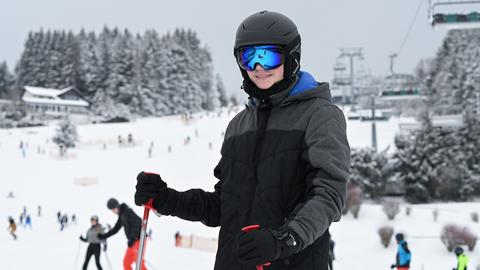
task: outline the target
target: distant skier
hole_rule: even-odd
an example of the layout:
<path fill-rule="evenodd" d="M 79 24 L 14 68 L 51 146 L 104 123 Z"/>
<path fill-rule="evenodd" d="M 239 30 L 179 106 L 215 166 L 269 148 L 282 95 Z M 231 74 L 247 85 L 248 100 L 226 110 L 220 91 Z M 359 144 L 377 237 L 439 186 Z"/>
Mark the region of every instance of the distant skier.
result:
<path fill-rule="evenodd" d="M 118 142 L 119 146 L 123 146 L 123 139 L 121 135 L 118 135 Z"/>
<path fill-rule="evenodd" d="M 411 257 L 411 253 L 408 247 L 407 243 L 404 239 L 404 235 L 401 233 L 397 233 L 395 236 L 398 245 L 396 257 L 396 263 L 391 265 L 392 270 L 395 266 L 398 270 L 408 270 L 410 267 Z"/>
<path fill-rule="evenodd" d="M 68 217 L 65 213 L 62 217 L 61 215 L 60 222 L 60 226 L 61 226 L 60 230 L 63 231 L 66 226 L 68 226 Z"/>
<path fill-rule="evenodd" d="M 30 227 L 31 230 L 32 228 L 31 218 L 29 214 L 27 214 L 25 220 L 25 228 L 28 227 Z"/>
<path fill-rule="evenodd" d="M 115 225 L 111 230 L 104 234 L 98 234 L 98 238 L 102 240 L 107 238 L 117 233 L 123 225 L 128 242 L 127 241 L 128 246 L 123 260 L 123 264 L 124 270 L 132 270 L 131 265 L 136 262 L 139 245 L 139 241 L 141 229 L 141 218 L 130 208 L 124 203 L 120 204 L 116 199 L 112 198 L 107 201 L 107 207 L 119 216 L 117 221 Z M 145 263 L 142 262 L 142 270 L 146 270 Z"/>
<path fill-rule="evenodd" d="M 127 137 L 127 141 L 129 145 L 134 145 L 134 142 L 133 137 L 131 133 L 129 133 Z"/>
<path fill-rule="evenodd" d="M 454 251 L 454 252 L 457 257 L 457 267 L 452 269 L 455 270 L 467 270 L 468 262 L 469 259 L 468 258 L 464 253 L 464 252 L 463 248 L 459 247 L 456 247 Z"/>
<path fill-rule="evenodd" d="M 62 216 L 60 211 L 58 211 L 57 214 L 57 220 L 60 224 L 61 222 L 61 220 Z"/>
<path fill-rule="evenodd" d="M 19 217 L 19 225 L 24 226 L 24 220 L 25 216 L 24 216 L 23 212 L 22 212 Z"/>
<path fill-rule="evenodd" d="M 103 245 L 103 249 L 105 252 L 107 248 L 107 244 L 105 240 L 100 240 L 97 235 L 104 233 L 104 229 L 98 221 L 98 216 L 92 216 L 90 220 L 91 222 L 91 226 L 88 230 L 85 239 L 81 234 L 80 239 L 81 241 L 89 243 L 84 263 L 82 270 L 86 270 L 92 255 L 94 255 L 96 265 L 98 270 L 102 270 L 102 266 L 101 266 L 100 262 L 101 242 Z"/>
<path fill-rule="evenodd" d="M 74 213 L 71 217 L 71 223 L 76 225 L 77 223 L 76 216 Z"/>
<path fill-rule="evenodd" d="M 17 226 L 13 218 L 11 217 L 8 218 L 9 225 L 8 229 L 14 240 L 18 239 L 17 238 L 17 235 L 15 234 L 17 227 Z"/>
<path fill-rule="evenodd" d="M 40 205 L 38 205 L 37 208 L 37 216 L 40 217 L 41 217 L 41 213 L 42 209 Z"/>

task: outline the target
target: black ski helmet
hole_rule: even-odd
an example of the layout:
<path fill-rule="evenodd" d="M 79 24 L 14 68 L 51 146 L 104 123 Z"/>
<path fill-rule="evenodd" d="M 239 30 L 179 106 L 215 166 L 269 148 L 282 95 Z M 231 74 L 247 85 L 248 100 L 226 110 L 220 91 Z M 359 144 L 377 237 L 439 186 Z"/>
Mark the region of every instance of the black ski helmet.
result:
<path fill-rule="evenodd" d="M 457 255 L 455 256 L 458 256 L 464 253 L 464 251 L 462 247 L 457 247 L 454 249 L 454 253 Z"/>
<path fill-rule="evenodd" d="M 90 219 L 91 221 L 94 220 L 98 223 L 99 219 L 97 215 L 93 215 Z"/>
<path fill-rule="evenodd" d="M 111 209 L 117 208 L 119 207 L 119 203 L 115 198 L 111 198 L 107 201 L 107 205 L 108 209 L 113 210 Z"/>
<path fill-rule="evenodd" d="M 237 30 L 234 48 L 234 56 L 237 57 L 238 49 L 246 46 L 259 45 L 278 45 L 282 47 L 285 55 L 284 72 L 284 85 L 275 89 L 270 89 L 268 96 L 284 90 L 285 86 L 290 86 L 300 69 L 301 43 L 301 37 L 294 22 L 286 16 L 278 12 L 266 11 L 261 11 L 247 17 L 239 26 Z M 244 87 L 246 92 L 250 94 L 256 90 L 247 88 L 256 88 L 250 80 L 246 71 L 240 68 L 244 81 Z M 265 91 L 259 91 L 259 93 L 265 93 Z"/>
<path fill-rule="evenodd" d="M 404 236 L 403 233 L 398 233 L 395 235 L 395 239 L 398 241 L 400 241 L 404 240 Z"/>

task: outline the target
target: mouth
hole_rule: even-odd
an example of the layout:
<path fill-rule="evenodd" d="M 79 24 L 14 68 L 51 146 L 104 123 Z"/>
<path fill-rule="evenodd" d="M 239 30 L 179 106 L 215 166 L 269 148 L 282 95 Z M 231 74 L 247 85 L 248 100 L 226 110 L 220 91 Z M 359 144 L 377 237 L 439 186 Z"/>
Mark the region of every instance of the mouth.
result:
<path fill-rule="evenodd" d="M 263 79 L 271 76 L 273 74 L 255 74 L 255 77 L 261 79 Z"/>

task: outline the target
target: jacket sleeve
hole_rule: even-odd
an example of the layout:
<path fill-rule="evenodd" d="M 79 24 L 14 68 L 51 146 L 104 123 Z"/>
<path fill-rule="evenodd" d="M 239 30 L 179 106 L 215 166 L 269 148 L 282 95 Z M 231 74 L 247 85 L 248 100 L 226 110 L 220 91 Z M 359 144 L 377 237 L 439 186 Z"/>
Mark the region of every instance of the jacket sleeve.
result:
<path fill-rule="evenodd" d="M 106 239 L 107 238 L 115 234 L 121 229 L 122 225 L 120 217 L 119 217 L 115 225 L 110 231 L 105 234 Z"/>
<path fill-rule="evenodd" d="M 305 148 L 302 154 L 302 158 L 307 163 L 306 191 L 304 200 L 296 206 L 290 215 L 286 224 L 287 228 L 295 233 L 300 243 L 297 252 L 310 245 L 326 232 L 332 222 L 340 220 L 346 194 L 346 187 L 350 171 L 350 150 L 346 134 L 346 122 L 342 111 L 334 105 L 326 105 L 317 109 L 313 114 L 307 126 L 305 136 Z"/>
<path fill-rule="evenodd" d="M 165 204 L 159 209 L 157 209 L 160 214 L 174 216 L 191 221 L 199 221 L 208 226 L 215 227 L 220 225 L 220 204 L 221 182 L 220 180 L 215 186 L 214 192 L 209 192 L 199 189 L 193 189 L 181 192 L 169 188 Z M 215 168 L 214 174 L 218 177 L 220 165 Z"/>

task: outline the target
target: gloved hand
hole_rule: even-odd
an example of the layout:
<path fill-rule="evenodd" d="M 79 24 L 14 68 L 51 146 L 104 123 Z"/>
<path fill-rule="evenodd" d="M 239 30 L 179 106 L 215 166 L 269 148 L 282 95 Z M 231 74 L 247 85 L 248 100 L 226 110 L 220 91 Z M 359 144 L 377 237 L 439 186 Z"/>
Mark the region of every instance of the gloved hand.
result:
<path fill-rule="evenodd" d="M 248 266 L 261 265 L 267 262 L 272 261 L 276 259 L 280 256 L 280 245 L 279 240 L 275 238 L 271 231 L 262 229 L 259 229 L 241 233 L 238 238 L 238 248 L 237 253 L 238 259 L 240 263 Z"/>
<path fill-rule="evenodd" d="M 393 264 L 389 267 L 392 269 L 396 267 L 396 264 Z"/>
<path fill-rule="evenodd" d="M 160 175 L 152 173 L 147 173 L 142 171 L 138 174 L 137 178 L 136 191 L 134 196 L 135 200 L 135 204 L 139 206 L 145 205 L 149 199 L 154 199 L 153 206 L 158 211 L 165 202 L 167 198 L 168 193 L 167 184 L 161 179 Z"/>
<path fill-rule="evenodd" d="M 80 235 L 79 238 L 82 242 L 86 242 L 86 239 L 82 237 L 84 236 Z"/>
<path fill-rule="evenodd" d="M 132 247 L 134 245 L 135 241 L 136 240 L 128 240 L 127 245 L 129 246 L 127 247 Z"/>
<path fill-rule="evenodd" d="M 99 240 L 103 240 L 107 238 L 105 235 L 106 234 L 102 234 L 100 233 L 98 234 L 97 235 L 97 236 Z"/>

